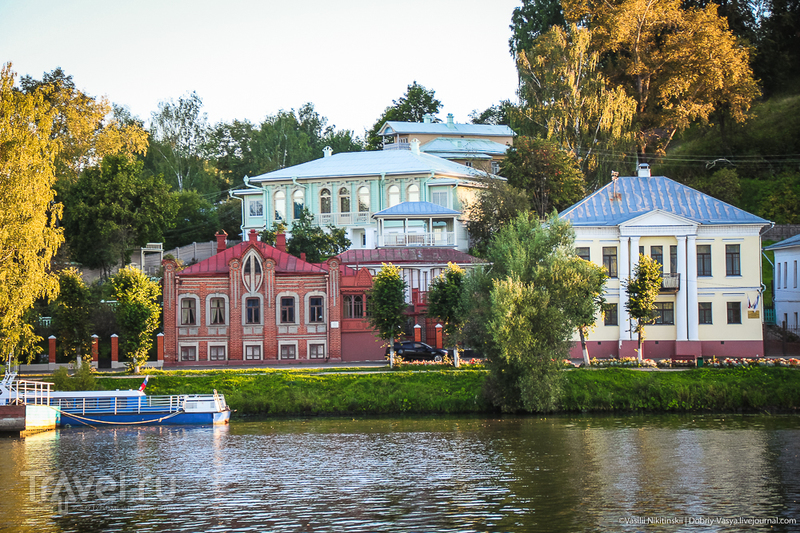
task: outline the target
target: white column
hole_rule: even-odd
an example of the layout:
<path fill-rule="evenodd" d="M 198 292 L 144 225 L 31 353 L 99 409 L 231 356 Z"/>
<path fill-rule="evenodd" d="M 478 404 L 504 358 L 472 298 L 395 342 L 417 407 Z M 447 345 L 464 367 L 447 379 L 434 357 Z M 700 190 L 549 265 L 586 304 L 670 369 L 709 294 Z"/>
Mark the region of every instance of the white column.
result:
<path fill-rule="evenodd" d="M 686 250 L 686 236 L 677 236 L 678 245 L 677 246 L 677 272 L 679 275 L 679 288 L 676 300 L 676 317 L 677 341 L 687 341 L 687 335 L 687 268 L 686 259 L 687 255 Z"/>
<path fill-rule="evenodd" d="M 623 282 L 629 278 L 629 256 L 628 252 L 629 238 L 620 236 L 618 271 L 618 277 L 620 284 L 619 290 L 618 321 L 620 330 L 619 337 L 621 341 L 631 339 L 630 324 L 630 319 L 629 314 L 626 308 L 627 298 L 627 293 Z"/>
<path fill-rule="evenodd" d="M 687 238 L 687 306 L 688 336 L 690 341 L 695 341 L 699 340 L 698 331 L 698 305 L 697 282 L 697 265 L 696 236 L 690 234 Z"/>

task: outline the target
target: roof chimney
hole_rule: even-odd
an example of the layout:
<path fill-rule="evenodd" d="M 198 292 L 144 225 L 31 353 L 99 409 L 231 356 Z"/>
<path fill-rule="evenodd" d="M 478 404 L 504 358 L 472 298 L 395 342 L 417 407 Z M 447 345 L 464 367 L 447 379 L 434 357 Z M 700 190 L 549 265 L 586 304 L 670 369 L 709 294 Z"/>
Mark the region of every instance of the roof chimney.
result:
<path fill-rule="evenodd" d="M 326 158 L 331 156 L 332 154 L 332 148 L 329 146 L 325 146 L 323 149 L 323 153 Z"/>
<path fill-rule="evenodd" d="M 286 250 L 286 237 L 285 233 L 280 233 L 276 235 L 276 243 L 275 248 L 279 250 L 280 251 L 285 252 Z"/>
<path fill-rule="evenodd" d="M 416 154 L 420 154 L 420 143 L 419 139 L 415 138 L 413 138 L 410 142 L 410 149 L 412 153 Z"/>
<path fill-rule="evenodd" d="M 223 230 L 221 230 L 215 234 L 215 237 L 217 242 L 217 246 L 216 253 L 223 253 L 226 249 L 226 243 L 227 233 Z"/>
<path fill-rule="evenodd" d="M 651 177 L 651 173 L 649 164 L 643 163 L 642 163 L 638 165 L 638 177 L 644 177 L 648 178 Z"/>
<path fill-rule="evenodd" d="M 454 128 L 453 114 L 452 113 L 448 113 L 447 116 L 447 127 L 450 128 Z"/>
<path fill-rule="evenodd" d="M 431 114 L 427 113 L 423 115 L 423 123 L 428 124 L 432 122 L 432 118 Z"/>
<path fill-rule="evenodd" d="M 301 260 L 305 262 L 306 260 L 306 254 L 305 252 L 301 252 L 300 257 Z"/>
<path fill-rule="evenodd" d="M 257 242 L 258 238 L 258 235 L 255 229 L 251 229 L 248 234 L 248 241 L 251 242 Z"/>

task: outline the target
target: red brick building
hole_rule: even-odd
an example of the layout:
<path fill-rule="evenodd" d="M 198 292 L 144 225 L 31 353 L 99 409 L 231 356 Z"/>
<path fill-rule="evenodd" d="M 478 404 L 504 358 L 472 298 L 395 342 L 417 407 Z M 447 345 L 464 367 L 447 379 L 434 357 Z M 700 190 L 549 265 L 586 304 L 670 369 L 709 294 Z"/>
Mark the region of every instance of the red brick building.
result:
<path fill-rule="evenodd" d="M 248 240 L 230 248 L 225 248 L 225 234 L 218 235 L 218 254 L 178 272 L 175 260 L 164 260 L 164 366 L 257 364 L 269 361 L 342 361 L 343 321 L 346 303 L 349 331 L 361 338 L 358 342 L 372 341 L 375 353 L 363 353 L 361 358 L 381 360 L 383 355 L 364 319 L 363 304 L 359 317 L 353 316 L 355 298 L 365 299 L 364 293 L 371 285 L 371 276 L 366 270 L 361 273 L 342 265 L 337 257 L 324 263 L 312 264 L 285 252 L 285 236 L 280 234 L 275 247 L 259 242 L 253 230 Z"/>

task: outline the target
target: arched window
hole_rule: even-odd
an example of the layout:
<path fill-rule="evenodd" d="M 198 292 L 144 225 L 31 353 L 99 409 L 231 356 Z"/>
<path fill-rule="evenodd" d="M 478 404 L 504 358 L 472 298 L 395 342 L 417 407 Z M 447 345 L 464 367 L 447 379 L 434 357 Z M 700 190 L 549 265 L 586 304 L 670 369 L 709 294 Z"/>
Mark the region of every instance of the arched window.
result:
<path fill-rule="evenodd" d="M 331 194 L 329 189 L 325 188 L 320 191 L 320 212 L 326 214 L 331 213 Z"/>
<path fill-rule="evenodd" d="M 349 190 L 345 187 L 341 187 L 339 190 L 339 197 L 340 213 L 350 213 L 350 195 Z"/>
<path fill-rule="evenodd" d="M 388 207 L 392 207 L 400 203 L 400 189 L 397 185 L 393 185 L 388 188 Z"/>
<path fill-rule="evenodd" d="M 260 260 L 256 253 L 252 253 L 244 259 L 242 274 L 243 283 L 248 292 L 253 293 L 258 291 L 262 281 L 262 269 Z"/>
<path fill-rule="evenodd" d="M 301 218 L 304 207 L 304 191 L 299 189 L 294 192 L 292 196 L 293 202 L 293 218 L 297 219 Z"/>
<path fill-rule="evenodd" d="M 274 193 L 274 200 L 275 220 L 282 221 L 286 220 L 286 197 L 283 191 L 280 190 Z"/>
<path fill-rule="evenodd" d="M 418 185 L 413 184 L 408 187 L 407 192 L 407 197 L 408 201 L 412 202 L 416 202 L 420 201 L 420 190 Z"/>
<path fill-rule="evenodd" d="M 359 212 L 368 212 L 370 209 L 370 192 L 368 187 L 363 186 L 358 189 L 358 208 Z"/>

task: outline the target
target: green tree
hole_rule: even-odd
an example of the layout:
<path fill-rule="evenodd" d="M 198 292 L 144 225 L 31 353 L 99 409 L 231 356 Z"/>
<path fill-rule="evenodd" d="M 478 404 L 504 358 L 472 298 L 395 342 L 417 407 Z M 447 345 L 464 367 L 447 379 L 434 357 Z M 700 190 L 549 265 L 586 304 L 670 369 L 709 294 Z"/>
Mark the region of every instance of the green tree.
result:
<path fill-rule="evenodd" d="M 600 54 L 591 50 L 592 31 L 572 24 L 565 28 L 556 25 L 536 39 L 530 48 L 519 51 L 517 65 L 520 81 L 520 107 L 517 120 L 523 133 L 545 137 L 555 142 L 563 149 L 571 153 L 588 179 L 590 191 L 596 188 L 601 159 L 617 158 L 609 154 L 614 151 L 627 150 L 633 146 L 631 126 L 635 111 L 635 101 L 620 87 L 612 86 L 600 69 Z"/>
<path fill-rule="evenodd" d="M 82 279 L 82 275 L 76 268 L 70 268 L 60 272 L 59 277 L 60 293 L 52 308 L 55 335 L 58 339 L 59 350 L 69 359 L 74 358 L 79 361 L 83 359 L 88 363 L 91 357 L 91 328 L 90 315 L 92 304 L 90 291 Z"/>
<path fill-rule="evenodd" d="M 471 271 L 465 295 L 470 317 L 465 332 L 478 341 L 472 345 L 480 346 L 487 359 L 490 373 L 487 379 L 487 393 L 494 403 L 504 411 L 524 410 L 542 412 L 552 411 L 558 404 L 563 376 L 560 370 L 563 360 L 568 357 L 574 332 L 585 320 L 587 289 L 597 283 L 585 262 L 574 255 L 574 234 L 569 223 L 553 215 L 544 223 L 522 212 L 516 219 L 501 229 L 489 247 L 488 259 L 493 263 L 491 269 Z"/>
<path fill-rule="evenodd" d="M 169 249 L 190 244 L 194 242 L 205 242 L 214 240 L 214 235 L 220 226 L 218 212 L 206 198 L 195 191 L 185 190 L 184 191 L 171 193 L 177 205 L 177 209 L 175 217 L 169 228 L 164 230 L 165 248 Z"/>
<path fill-rule="evenodd" d="M 470 236 L 471 248 L 470 252 L 479 257 L 486 257 L 489 244 L 499 229 L 512 220 L 521 212 L 529 211 L 530 205 L 527 193 L 510 185 L 505 181 L 486 177 L 478 180 L 482 187 L 472 201 L 468 202 L 464 211 L 467 215 L 466 226 Z"/>
<path fill-rule="evenodd" d="M 106 273 L 115 264 L 128 264 L 134 246 L 144 246 L 148 242 L 160 242 L 164 230 L 171 223 L 177 208 L 177 203 L 163 179 L 143 171 L 143 163 L 124 156 L 107 156 L 100 165 L 86 170 L 75 184 L 62 193 L 65 205 L 63 222 L 67 240 L 74 259 L 91 268 L 103 268 Z"/>
<path fill-rule="evenodd" d="M 509 39 L 509 47 L 512 56 L 516 58 L 521 51 L 529 49 L 535 40 L 549 30 L 553 26 L 566 26 L 563 12 L 560 0 L 522 0 L 522 5 L 515 8 L 512 14 L 512 23 L 510 27 L 513 36 Z"/>
<path fill-rule="evenodd" d="M 443 332 L 452 344 L 454 365 L 459 367 L 458 344 L 461 330 L 467 318 L 463 306 L 464 279 L 467 273 L 457 264 L 449 262 L 447 268 L 431 282 L 427 298 L 428 307 L 427 316 L 443 321 Z"/>
<path fill-rule="evenodd" d="M 117 323 L 121 331 L 121 339 L 120 346 L 129 359 L 131 369 L 138 374 L 141 367 L 148 361 L 148 354 L 153 342 L 153 335 L 160 323 L 160 311 L 159 298 L 161 294 L 161 290 L 157 282 L 150 280 L 143 272 L 130 265 L 122 269 L 110 279 L 114 298 L 117 300 Z"/>
<path fill-rule="evenodd" d="M 415 81 L 407 87 L 406 93 L 398 100 L 393 100 L 393 105 L 385 109 L 383 113 L 377 120 L 371 129 L 366 132 L 366 150 L 379 150 L 383 148 L 383 138 L 377 133 L 387 121 L 415 122 L 422 122 L 425 114 L 436 115 L 443 105 L 440 100 L 435 98 L 435 91 L 427 89 Z"/>
<path fill-rule="evenodd" d="M 527 192 L 531 208 L 540 218 L 544 218 L 555 209 L 560 211 L 581 200 L 585 194 L 585 184 L 583 176 L 573 156 L 561 150 L 555 143 L 541 139 L 522 136 L 514 138 L 514 145 L 508 150 L 507 155 L 501 166 L 501 172 L 511 186 Z"/>
<path fill-rule="evenodd" d="M 596 322 L 596 318 L 605 305 L 604 288 L 608 276 L 605 268 L 588 261 L 578 258 L 582 262 L 575 265 L 576 271 L 580 272 L 580 283 L 575 283 L 575 289 L 572 293 L 575 299 L 571 304 L 575 309 L 577 316 L 577 327 L 579 334 L 583 357 L 585 366 L 589 366 L 590 362 L 586 338 Z"/>
<path fill-rule="evenodd" d="M 512 114 L 514 110 L 514 106 L 510 101 L 506 100 L 493 105 L 481 112 L 477 110 L 473 110 L 469 115 L 470 120 L 472 124 L 503 125 L 511 126 Z"/>
<path fill-rule="evenodd" d="M 299 258 L 302 253 L 306 253 L 306 261 L 313 263 L 319 263 L 343 252 L 349 248 L 351 243 L 347 237 L 344 229 L 329 225 L 327 232 L 322 228 L 314 224 L 314 218 L 308 209 L 303 209 L 301 216 L 292 223 L 291 237 L 287 243 L 287 252 Z"/>
<path fill-rule="evenodd" d="M 402 277 L 399 269 L 391 263 L 385 264 L 373 279 L 373 284 L 367 295 L 367 299 L 369 307 L 368 319 L 370 325 L 376 332 L 377 337 L 388 343 L 390 354 L 389 359 L 391 368 L 394 364 L 394 342 L 403 332 L 403 327 L 406 321 L 404 313 L 408 305 L 405 301 L 406 284 Z"/>
<path fill-rule="evenodd" d="M 658 296 L 662 281 L 661 266 L 658 262 L 640 253 L 638 265 L 634 268 L 633 276 L 622 282 L 628 296 L 625 307 L 631 318 L 636 321 L 635 329 L 638 339 L 638 348 L 637 359 L 640 364 L 643 358 L 643 343 L 645 336 L 645 325 L 654 323 L 656 319 L 655 310 L 655 303 Z"/>
<path fill-rule="evenodd" d="M 25 314 L 39 298 L 53 299 L 58 293 L 58 278 L 51 270 L 51 261 L 63 240 L 62 229 L 52 223 L 61 216 L 61 204 L 55 202 L 53 186 L 55 181 L 54 162 L 60 145 L 53 135 L 56 111 L 47 103 L 45 91 L 39 88 L 24 92 L 14 90 L 14 76 L 9 63 L 0 70 L 0 302 L 0 360 L 5 360 L 15 349 L 33 354 L 37 352 L 35 343 L 39 340 L 30 324 L 23 320 Z"/>
<path fill-rule="evenodd" d="M 171 100 L 159 102 L 159 111 L 153 113 L 151 117 L 151 126 L 153 138 L 152 149 L 156 169 L 164 173 L 170 183 L 176 190 L 193 189 L 207 192 L 208 184 L 208 177 L 204 168 L 204 150 L 209 132 L 209 127 L 206 114 L 202 110 L 203 103 L 201 98 L 194 92 L 179 98 L 177 102 Z"/>

